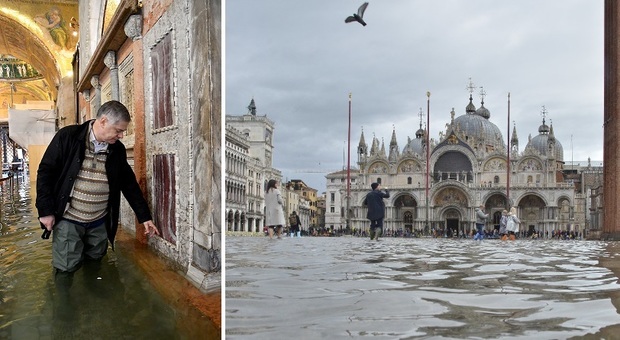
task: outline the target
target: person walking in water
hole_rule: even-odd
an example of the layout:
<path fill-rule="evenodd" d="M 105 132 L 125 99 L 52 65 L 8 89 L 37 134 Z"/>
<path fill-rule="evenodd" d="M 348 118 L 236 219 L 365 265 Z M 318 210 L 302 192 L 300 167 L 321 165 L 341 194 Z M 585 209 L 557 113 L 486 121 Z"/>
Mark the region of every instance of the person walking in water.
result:
<path fill-rule="evenodd" d="M 301 237 L 300 233 L 301 223 L 299 216 L 297 215 L 295 211 L 293 211 L 289 217 L 290 232 L 290 236 L 293 237 L 298 236 L 296 237 Z"/>
<path fill-rule="evenodd" d="M 277 186 L 277 181 L 273 179 L 270 179 L 267 185 L 265 197 L 265 204 L 266 210 L 265 223 L 268 228 L 269 239 L 273 239 L 274 229 L 278 239 L 281 238 L 282 229 L 285 224 L 284 211 L 284 202 L 280 192 Z"/>
<path fill-rule="evenodd" d="M 371 186 L 372 190 L 366 196 L 364 203 L 368 208 L 367 217 L 370 221 L 370 240 L 376 239 L 378 241 L 380 236 L 382 235 L 383 227 L 383 220 L 385 216 L 385 204 L 383 200 L 385 198 L 389 198 L 390 196 L 387 188 L 382 189 L 379 183 L 372 183 Z"/>
<path fill-rule="evenodd" d="M 150 210 L 127 159 L 126 147 L 120 141 L 131 119 L 127 108 L 119 101 L 108 101 L 101 106 L 97 113 L 96 119 L 88 121 L 80 125 L 73 125 L 62 128 L 54 136 L 43 156 L 38 169 L 36 188 L 37 192 L 36 205 L 41 225 L 46 231 L 43 236 L 48 238 L 53 229 L 52 252 L 52 263 L 57 273 L 72 273 L 78 269 L 84 260 L 101 260 L 108 250 L 108 240 L 114 250 L 114 241 L 118 227 L 121 192 L 130 204 L 139 222 L 144 225 L 145 233 L 150 236 L 160 233 L 153 222 Z"/>
<path fill-rule="evenodd" d="M 484 226 L 489 215 L 484 213 L 484 207 L 482 204 L 481 206 L 475 209 L 476 219 L 476 226 L 477 232 L 474 237 L 474 240 L 482 240 L 484 237 Z"/>
<path fill-rule="evenodd" d="M 506 230 L 508 231 L 510 241 L 511 240 L 516 240 L 516 235 L 519 231 L 519 227 L 520 221 L 517 215 L 516 211 L 516 207 L 512 207 L 509 212 L 507 216 Z"/>
<path fill-rule="evenodd" d="M 507 217 L 508 211 L 503 209 L 499 224 L 499 235 L 501 240 L 504 241 L 508 239 L 506 227 L 507 223 Z"/>

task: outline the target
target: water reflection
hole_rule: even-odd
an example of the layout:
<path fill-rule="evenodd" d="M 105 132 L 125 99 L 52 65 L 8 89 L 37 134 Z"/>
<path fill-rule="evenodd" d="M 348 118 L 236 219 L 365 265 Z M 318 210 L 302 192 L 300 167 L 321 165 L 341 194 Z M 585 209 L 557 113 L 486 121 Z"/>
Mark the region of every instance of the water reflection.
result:
<path fill-rule="evenodd" d="M 574 338 L 611 339 L 619 335 L 620 315 L 617 309 L 619 292 L 618 273 L 600 264 L 620 256 L 619 244 L 593 241 L 521 240 L 514 242 L 437 239 L 384 239 L 378 243 L 359 238 L 310 238 L 275 240 L 260 238 L 228 237 L 226 241 L 226 335 L 230 339 L 317 338 L 355 338 L 366 336 L 389 339 L 427 338 L 454 338 L 559 339 Z"/>
<path fill-rule="evenodd" d="M 164 300 L 150 284 L 142 270 L 134 264 L 126 252 L 135 250 L 118 246 L 115 252 L 109 251 L 102 261 L 88 262 L 73 275 L 55 275 L 51 263 L 51 239 L 42 241 L 40 227 L 32 212 L 34 208 L 29 181 L 21 181 L 17 186 L 0 186 L 2 203 L 0 238 L 0 339 L 191 339 L 197 338 L 212 339 L 220 337 L 220 332 L 213 323 L 202 315 L 174 308 L 169 302 Z"/>

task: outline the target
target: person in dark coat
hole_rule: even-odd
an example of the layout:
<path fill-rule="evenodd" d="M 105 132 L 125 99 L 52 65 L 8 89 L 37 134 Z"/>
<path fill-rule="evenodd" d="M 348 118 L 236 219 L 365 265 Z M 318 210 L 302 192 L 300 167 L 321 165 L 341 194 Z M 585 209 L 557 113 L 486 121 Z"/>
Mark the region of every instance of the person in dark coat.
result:
<path fill-rule="evenodd" d="M 372 183 L 371 186 L 372 190 L 366 196 L 364 203 L 368 208 L 367 217 L 370 221 L 370 240 L 376 239 L 378 241 L 380 236 L 382 235 L 383 227 L 383 220 L 385 216 L 385 204 L 383 200 L 385 198 L 389 198 L 390 196 L 387 188 L 382 189 L 379 183 Z"/>
<path fill-rule="evenodd" d="M 301 222 L 299 217 L 296 212 L 297 211 L 293 211 L 289 217 L 289 220 L 291 237 L 301 237 Z"/>
<path fill-rule="evenodd" d="M 56 133 L 45 152 L 38 168 L 36 186 L 37 190 L 36 205 L 41 225 L 48 233 L 53 230 L 52 263 L 57 272 L 75 272 L 85 259 L 100 260 L 107 252 L 108 240 L 114 250 L 114 241 L 118 226 L 121 191 L 135 213 L 139 222 L 144 225 L 146 235 L 160 234 L 153 222 L 150 210 L 127 159 L 125 146 L 119 141 L 123 136 L 131 119 L 127 108 L 119 101 L 108 101 L 101 106 L 95 119 L 82 124 L 64 127 Z"/>

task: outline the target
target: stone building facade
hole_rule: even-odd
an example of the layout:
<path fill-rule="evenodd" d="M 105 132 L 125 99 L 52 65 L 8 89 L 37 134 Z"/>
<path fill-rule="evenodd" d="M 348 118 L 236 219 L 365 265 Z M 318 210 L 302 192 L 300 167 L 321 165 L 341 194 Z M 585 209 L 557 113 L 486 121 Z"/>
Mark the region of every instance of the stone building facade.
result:
<path fill-rule="evenodd" d="M 175 0 L 153 1 L 124 0 L 118 2 L 96 1 L 79 1 L 80 27 L 80 42 L 73 65 L 75 80 L 70 86 L 77 93 L 76 110 L 61 111 L 59 120 L 67 124 L 84 122 L 95 117 L 98 108 L 108 100 L 119 100 L 127 106 L 133 119 L 123 142 L 127 146 L 130 162 L 151 207 L 155 223 L 163 236 L 145 239 L 128 204 L 124 202 L 121 213 L 121 225 L 173 263 L 196 285 L 206 290 L 220 288 L 219 277 L 208 274 L 220 272 L 221 246 L 221 124 L 220 93 L 221 53 L 220 0 L 190 1 Z"/>
<path fill-rule="evenodd" d="M 347 194 L 347 189 L 346 185 L 347 177 L 347 170 L 340 170 L 326 175 L 325 209 L 324 210 L 324 227 L 333 230 L 344 230 L 347 226 L 346 214 L 345 213 L 347 204 L 346 200 Z M 350 176 L 351 185 L 357 185 L 358 171 L 357 169 L 351 169 Z"/>
<path fill-rule="evenodd" d="M 275 123 L 265 115 L 263 116 L 257 115 L 257 108 L 253 98 L 248 106 L 248 112 L 244 115 L 226 115 L 226 139 L 237 138 L 247 145 L 247 157 L 246 166 L 247 170 L 243 176 L 245 180 L 245 202 L 234 203 L 228 200 L 227 196 L 225 211 L 226 226 L 228 231 L 237 231 L 257 233 L 262 232 L 264 228 L 264 215 L 265 205 L 264 198 L 266 185 L 270 179 L 274 179 L 280 183 L 279 188 L 284 194 L 285 186 L 281 184 L 282 172 L 272 167 L 273 151 L 273 140 Z M 227 173 L 226 186 L 233 185 L 233 176 Z M 225 152 L 228 158 L 233 152 L 227 144 Z M 238 178 L 240 184 L 242 179 Z"/>
<path fill-rule="evenodd" d="M 250 192 L 249 184 L 254 182 L 248 180 L 247 176 L 248 172 L 249 144 L 246 137 L 232 127 L 227 125 L 225 135 L 225 167 L 226 171 L 225 182 L 225 202 L 227 213 L 226 218 L 227 230 L 246 231 L 244 223 L 246 220 L 248 195 Z"/>
<path fill-rule="evenodd" d="M 553 125 L 545 123 L 546 108 L 542 109 L 543 117 L 537 136 L 529 137 L 524 148 L 520 149 L 516 127 L 513 127 L 508 147 L 499 128 L 489 120 L 491 114 L 482 101 L 480 108 L 475 108 L 471 94 L 464 114 L 457 116 L 453 109 L 449 121 L 437 140 L 428 138 L 421 122 L 414 139 L 408 138 L 407 144 L 402 149 L 398 146 L 395 129 L 387 146 L 374 137 L 367 145 L 363 131 L 358 144 L 358 169 L 352 172 L 350 213 L 352 228 L 367 229 L 366 211 L 363 202 L 372 182 L 377 182 L 390 190 L 390 198 L 386 200 L 386 217 L 383 228 L 395 231 L 399 229 L 424 233 L 438 230 L 447 235 L 460 236 L 475 229 L 474 209 L 482 204 L 490 215 L 486 230 L 497 229 L 502 210 L 516 205 L 523 229 L 529 234 L 535 231 L 548 235 L 555 231 L 568 230 L 583 234 L 587 233 L 586 194 L 576 190 L 574 181 L 567 180 L 562 144 L 555 138 Z M 327 199 L 326 225 L 341 223 L 346 213 L 331 212 L 330 207 L 345 207 L 345 182 L 339 187 L 332 182 L 344 177 L 343 171 L 327 175 Z M 431 151 L 427 155 L 427 144 Z"/>
<path fill-rule="evenodd" d="M 299 198 L 297 207 L 292 207 L 293 210 L 289 211 L 289 215 L 295 209 L 303 221 L 302 224 L 305 229 L 318 226 L 318 215 L 317 200 L 318 202 L 317 190 L 308 186 L 302 179 L 294 179 L 287 182 L 285 186 L 287 190 L 291 191 L 297 194 Z"/>

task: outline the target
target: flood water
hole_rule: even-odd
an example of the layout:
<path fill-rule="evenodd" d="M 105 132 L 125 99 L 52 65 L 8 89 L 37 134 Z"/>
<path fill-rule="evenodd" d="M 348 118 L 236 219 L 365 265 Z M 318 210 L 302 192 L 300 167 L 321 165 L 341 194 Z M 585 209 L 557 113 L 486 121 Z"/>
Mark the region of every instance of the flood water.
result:
<path fill-rule="evenodd" d="M 0 186 L 2 202 L 0 217 L 0 339 L 220 339 L 220 331 L 213 323 L 202 315 L 177 309 L 162 297 L 149 283 L 143 271 L 131 261 L 127 249 L 118 246 L 114 252 L 110 250 L 101 263 L 86 264 L 71 277 L 55 277 L 51 263 L 51 240 L 41 240 L 41 230 L 33 212 L 34 200 L 28 180 L 21 179 L 11 185 L 8 180 Z"/>
<path fill-rule="evenodd" d="M 535 240 L 501 241 L 497 240 L 385 238 L 377 242 L 364 238 L 341 237 L 335 238 L 318 237 L 271 239 L 265 237 L 226 237 L 226 339 L 354 339 L 358 338 L 391 339 L 620 339 L 620 245 L 616 242 L 588 241 Z"/>

